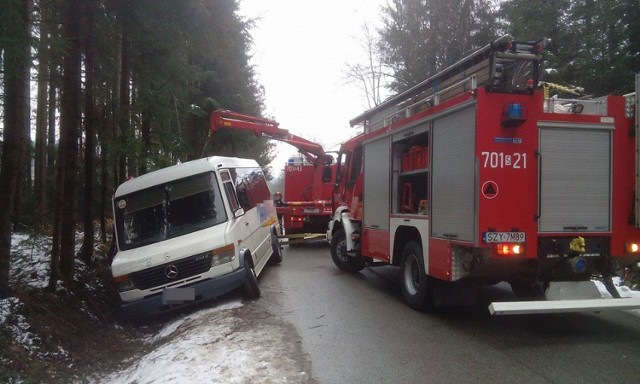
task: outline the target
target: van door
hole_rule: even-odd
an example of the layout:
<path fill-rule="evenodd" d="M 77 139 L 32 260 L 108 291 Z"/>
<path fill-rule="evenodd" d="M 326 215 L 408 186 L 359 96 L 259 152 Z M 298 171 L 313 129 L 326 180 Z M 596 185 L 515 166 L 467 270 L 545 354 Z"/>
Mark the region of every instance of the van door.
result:
<path fill-rule="evenodd" d="M 246 248 L 253 250 L 254 247 L 251 243 L 251 231 L 250 224 L 246 212 L 242 215 L 242 208 L 239 202 L 235 187 L 231 177 L 227 170 L 221 170 L 220 173 L 224 192 L 231 210 L 229 231 L 226 233 L 228 245 L 232 243 L 241 248 Z"/>
<path fill-rule="evenodd" d="M 252 255 L 254 255 L 256 272 L 259 273 L 267 261 L 271 254 L 271 249 L 270 222 L 264 204 L 272 198 L 263 174 L 260 168 L 236 168 L 236 188 L 240 204 L 244 208 L 246 217 L 250 221 L 251 233 L 251 241 L 254 247 Z"/>

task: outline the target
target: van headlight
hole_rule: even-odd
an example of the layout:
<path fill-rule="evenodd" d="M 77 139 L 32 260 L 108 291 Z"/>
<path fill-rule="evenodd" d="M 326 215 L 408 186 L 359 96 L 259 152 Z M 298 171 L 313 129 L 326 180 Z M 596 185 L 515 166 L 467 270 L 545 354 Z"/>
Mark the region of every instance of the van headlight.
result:
<path fill-rule="evenodd" d="M 220 248 L 215 249 L 211 251 L 212 257 L 212 267 L 220 265 L 225 264 L 231 261 L 235 258 L 235 244 L 230 244 Z"/>
<path fill-rule="evenodd" d="M 135 285 L 133 281 L 129 278 L 129 275 L 121 275 L 123 276 L 118 276 L 114 277 L 114 281 L 116 284 L 118 291 L 118 292 L 122 292 L 129 291 L 135 289 Z"/>

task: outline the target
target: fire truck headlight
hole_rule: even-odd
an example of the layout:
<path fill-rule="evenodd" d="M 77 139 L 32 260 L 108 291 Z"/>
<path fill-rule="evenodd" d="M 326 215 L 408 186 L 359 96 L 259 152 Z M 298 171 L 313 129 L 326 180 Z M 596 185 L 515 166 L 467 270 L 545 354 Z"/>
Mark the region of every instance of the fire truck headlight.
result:
<path fill-rule="evenodd" d="M 634 242 L 629 242 L 631 243 L 626 243 L 626 246 L 625 246 L 627 253 L 633 254 L 637 254 L 640 253 L 640 243 Z"/>

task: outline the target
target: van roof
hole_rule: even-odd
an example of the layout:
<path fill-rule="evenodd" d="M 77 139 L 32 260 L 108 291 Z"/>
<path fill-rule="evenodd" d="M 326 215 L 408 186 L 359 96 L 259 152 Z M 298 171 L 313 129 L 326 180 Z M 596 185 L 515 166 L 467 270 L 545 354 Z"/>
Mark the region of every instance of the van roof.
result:
<path fill-rule="evenodd" d="M 114 193 L 114 197 L 125 195 L 130 193 L 174 180 L 218 169 L 231 168 L 238 168 L 259 167 L 258 163 L 252 159 L 247 159 L 232 157 L 213 156 L 205 158 L 194 160 L 153 171 L 127 181 L 121 184 Z"/>

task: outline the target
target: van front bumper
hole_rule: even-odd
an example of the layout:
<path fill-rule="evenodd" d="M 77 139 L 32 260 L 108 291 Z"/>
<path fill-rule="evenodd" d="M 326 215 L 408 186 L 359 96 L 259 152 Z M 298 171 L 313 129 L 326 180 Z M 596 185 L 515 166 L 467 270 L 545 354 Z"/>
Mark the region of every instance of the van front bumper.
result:
<path fill-rule="evenodd" d="M 135 318 L 146 317 L 166 313 L 205 301 L 213 299 L 240 287 L 246 282 L 247 276 L 246 270 L 243 266 L 238 269 L 225 275 L 197 282 L 179 288 L 192 288 L 195 292 L 195 300 L 186 302 L 179 304 L 167 304 L 163 303 L 163 296 L 162 292 L 136 301 L 123 303 L 121 304 L 120 311 L 121 315 L 127 318 Z"/>

